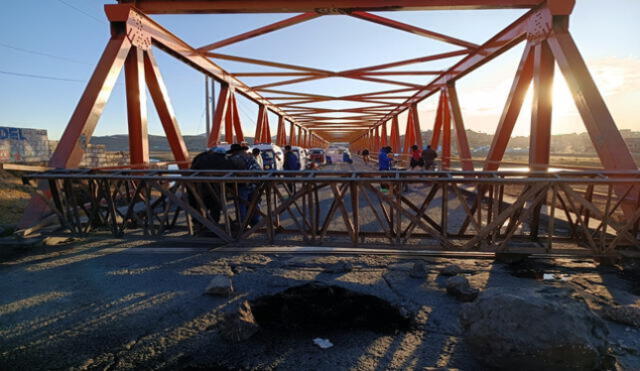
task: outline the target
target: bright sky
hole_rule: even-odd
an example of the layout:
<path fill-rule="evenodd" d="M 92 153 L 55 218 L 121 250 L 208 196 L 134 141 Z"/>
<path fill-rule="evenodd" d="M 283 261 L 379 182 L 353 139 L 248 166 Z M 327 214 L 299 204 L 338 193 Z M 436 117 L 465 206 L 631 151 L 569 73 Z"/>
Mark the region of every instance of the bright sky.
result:
<path fill-rule="evenodd" d="M 48 129 L 50 140 L 59 138 L 109 37 L 108 25 L 102 9 L 104 0 L 22 0 L 5 3 L 0 15 L 0 125 Z M 222 53 L 270 60 L 332 70 L 341 70 L 417 57 L 457 49 L 450 45 L 345 16 L 325 16 L 305 23 L 217 50 Z M 571 31 L 620 129 L 640 130 L 640 44 L 640 0 L 578 0 L 571 22 Z M 467 128 L 490 133 L 494 131 L 522 51 L 520 46 L 459 81 L 458 89 Z M 485 11 L 389 12 L 381 15 L 477 43 L 483 42 L 521 15 L 523 11 L 493 10 Z M 290 14 L 256 14 L 252 15 L 174 15 L 154 16 L 160 23 L 194 46 L 200 46 L 289 17 Z M 156 55 L 184 135 L 204 132 L 204 79 L 201 74 L 157 50 Z M 561 75 L 556 74 L 553 133 L 583 132 L 584 128 Z M 389 89 L 387 85 L 335 78 L 283 87 L 288 90 L 336 95 L 353 94 L 363 91 Z M 94 135 L 126 134 L 126 116 L 122 75 Z M 240 98 L 240 113 L 245 133 L 252 136 L 257 115 L 257 105 Z M 423 131 L 431 128 L 434 118 L 435 96 L 419 106 Z M 220 65 L 234 72 L 252 72 L 272 70 L 251 65 L 220 61 Z M 527 135 L 530 117 L 529 106 L 525 106 L 513 135 Z M 454 59 L 404 67 L 413 70 L 441 69 L 453 63 Z M 151 134 L 163 134 L 152 105 L 149 100 L 149 129 Z M 250 85 L 270 82 L 269 78 L 244 78 Z"/>

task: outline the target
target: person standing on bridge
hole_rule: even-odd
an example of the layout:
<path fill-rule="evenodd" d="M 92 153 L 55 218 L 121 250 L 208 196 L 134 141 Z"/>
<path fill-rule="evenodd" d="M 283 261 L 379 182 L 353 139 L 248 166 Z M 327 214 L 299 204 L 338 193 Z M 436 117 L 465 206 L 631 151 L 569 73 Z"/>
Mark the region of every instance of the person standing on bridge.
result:
<path fill-rule="evenodd" d="M 365 164 L 366 165 L 370 164 L 369 163 L 369 151 L 368 149 L 364 149 L 362 152 L 362 157 Z"/>
<path fill-rule="evenodd" d="M 284 160 L 283 169 L 286 170 L 290 170 L 297 171 L 301 169 L 301 164 L 299 159 L 293 151 L 290 145 L 286 145 L 285 148 Z M 295 183 L 291 182 L 286 185 L 292 194 L 294 194 L 296 190 L 295 189 Z"/>
<path fill-rule="evenodd" d="M 421 151 L 420 151 L 418 146 L 416 145 L 411 146 L 412 150 L 410 162 L 410 166 L 411 170 L 414 170 L 415 168 L 424 166 L 424 162 L 421 155 Z"/>
<path fill-rule="evenodd" d="M 231 145 L 230 149 L 227 153 L 234 168 L 238 170 L 251 170 L 253 171 L 262 170 L 259 165 L 251 154 L 247 153 L 242 145 L 235 143 Z M 253 183 L 238 183 L 238 208 L 239 218 L 238 222 L 242 225 L 247 218 L 248 212 L 248 208 L 256 195 L 257 184 Z M 248 225 L 252 226 L 257 224 L 259 221 L 259 207 L 260 199 L 256 200 L 255 208 L 253 212 L 249 217 Z"/>
<path fill-rule="evenodd" d="M 263 161 L 262 157 L 260 153 L 261 152 L 259 148 L 253 148 L 252 151 L 252 155 L 260 167 L 261 170 L 265 169 L 264 168 Z"/>
<path fill-rule="evenodd" d="M 422 151 L 422 155 L 423 165 L 425 170 L 433 170 L 435 160 L 438 156 L 437 152 L 436 151 L 432 149 L 430 145 L 427 145 L 425 149 Z"/>
<path fill-rule="evenodd" d="M 378 158 L 379 171 L 387 171 L 391 170 L 392 158 L 388 155 L 392 152 L 390 147 L 382 147 L 380 151 Z M 389 188 L 389 185 L 385 183 L 381 183 L 381 191 L 387 192 Z"/>

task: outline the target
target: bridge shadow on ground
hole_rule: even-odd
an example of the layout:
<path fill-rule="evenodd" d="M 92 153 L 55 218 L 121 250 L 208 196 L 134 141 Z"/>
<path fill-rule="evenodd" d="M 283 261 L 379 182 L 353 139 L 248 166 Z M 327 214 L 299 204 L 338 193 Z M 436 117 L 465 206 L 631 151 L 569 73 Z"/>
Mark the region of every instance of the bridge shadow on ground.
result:
<path fill-rule="evenodd" d="M 154 249 L 153 243 L 107 240 L 102 242 L 78 243 L 51 253 L 42 252 L 3 262 L 0 268 L 0 369 L 68 368 L 253 369 L 422 369 L 426 367 L 442 367 L 464 369 L 483 369 L 467 348 L 458 317 L 463 304 L 445 293 L 445 278 L 438 273 L 451 263 L 458 264 L 473 286 L 482 289 L 490 287 L 523 288 L 551 284 L 514 273 L 513 267 L 488 260 L 430 258 L 426 259 L 368 255 L 339 256 L 228 254 L 192 249 Z M 246 341 L 236 343 L 225 340 L 220 331 L 225 314 L 232 313 L 245 300 L 251 301 L 312 282 L 348 289 L 359 294 L 374 296 L 412 316 L 412 326 L 406 331 L 377 332 L 364 328 L 352 329 L 343 325 L 301 330 L 262 328 Z M 607 290 L 613 299 L 628 304 L 639 300 L 613 270 L 598 270 L 593 262 L 573 259 L 558 265 L 541 266 L 545 272 L 566 274 L 571 277 L 571 285 L 591 285 L 584 291 L 597 297 Z M 204 289 L 215 274 L 231 275 L 235 291 L 230 297 L 204 296 Z M 426 264 L 426 277 L 413 278 L 410 273 L 415 262 Z M 334 346 L 322 350 L 311 342 L 315 337 L 328 338 Z M 612 323 L 613 333 L 623 341 L 632 336 L 617 328 Z"/>

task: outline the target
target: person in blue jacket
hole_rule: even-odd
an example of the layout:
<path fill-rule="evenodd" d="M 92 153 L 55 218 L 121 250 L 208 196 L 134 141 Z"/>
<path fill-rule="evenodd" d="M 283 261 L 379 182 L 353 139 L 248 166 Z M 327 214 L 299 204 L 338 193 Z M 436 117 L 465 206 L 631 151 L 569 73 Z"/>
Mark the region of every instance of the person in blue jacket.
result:
<path fill-rule="evenodd" d="M 298 157 L 292 150 L 290 145 L 286 145 L 285 148 L 284 160 L 283 169 L 286 170 L 292 170 L 296 171 L 301 169 L 300 161 Z M 288 188 L 292 194 L 295 194 L 295 183 L 292 182 L 287 184 Z"/>
<path fill-rule="evenodd" d="M 379 166 L 379 171 L 387 171 L 391 170 L 392 161 L 389 155 L 391 151 L 391 147 L 384 147 L 380 149 L 378 158 Z M 381 183 L 381 192 L 387 192 L 389 188 L 389 185 L 385 183 Z"/>
<path fill-rule="evenodd" d="M 285 148 L 284 162 L 283 166 L 284 170 L 300 170 L 301 166 L 300 162 L 298 158 L 295 153 L 291 150 L 291 145 L 286 145 Z"/>
<path fill-rule="evenodd" d="M 390 170 L 391 168 L 391 160 L 388 155 L 390 151 L 388 147 L 382 147 L 380 151 L 378 158 L 379 166 L 379 170 L 381 171 L 386 170 Z"/>

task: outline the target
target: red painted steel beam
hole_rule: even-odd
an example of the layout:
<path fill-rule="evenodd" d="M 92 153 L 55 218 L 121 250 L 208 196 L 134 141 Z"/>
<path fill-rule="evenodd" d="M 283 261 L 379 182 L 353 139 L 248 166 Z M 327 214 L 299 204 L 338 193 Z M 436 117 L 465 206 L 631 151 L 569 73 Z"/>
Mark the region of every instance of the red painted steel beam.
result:
<path fill-rule="evenodd" d="M 573 39 L 566 29 L 567 22 L 556 22 L 552 35 L 548 40 L 549 45 L 561 71 L 566 80 L 588 133 L 605 169 L 610 170 L 637 170 L 638 168 L 609 111 Z M 627 208 L 624 213 L 632 211 Z"/>
<path fill-rule="evenodd" d="M 93 73 L 81 97 L 49 162 L 49 166 L 56 168 L 74 168 L 79 166 L 86 146 L 89 142 L 98 121 L 109 98 L 117 78 L 124 65 L 127 56 L 131 47 L 131 43 L 125 35 L 116 35 L 109 41 L 96 68 Z"/>
<path fill-rule="evenodd" d="M 215 79 L 220 82 L 227 84 L 237 92 L 258 104 L 264 104 L 275 113 L 293 121 L 288 114 L 267 100 L 254 90 L 220 67 L 204 55 L 148 17 L 137 9 L 128 5 L 121 4 L 117 5 L 105 5 L 105 9 L 108 19 L 115 24 L 113 28 L 121 27 L 118 23 L 124 22 L 127 34 L 132 38 L 149 39 L 151 43 L 164 51 Z"/>
<path fill-rule="evenodd" d="M 386 146 L 388 145 L 387 126 L 387 122 L 386 122 L 382 124 L 381 129 L 381 144 L 382 146 Z"/>
<path fill-rule="evenodd" d="M 475 50 L 479 45 L 439 33 L 401 22 L 366 12 L 360 11 L 355 11 L 348 14 L 351 15 L 350 16 L 385 26 L 404 31 L 421 36 L 452 44 Z"/>
<path fill-rule="evenodd" d="M 257 1 L 251 0 L 120 0 L 120 2 L 134 4 L 143 11 L 149 14 L 190 14 L 223 13 L 291 13 L 320 12 L 324 14 L 341 14 L 354 11 L 397 11 L 420 10 L 453 10 L 476 9 L 508 9 L 531 8 L 540 4 L 543 0 L 263 0 Z"/>
<path fill-rule="evenodd" d="M 455 81 L 482 66 L 500 55 L 525 39 L 530 31 L 539 33 L 550 32 L 554 15 L 565 13 L 569 14 L 572 10 L 576 0 L 549 2 L 552 6 L 542 6 L 530 11 L 508 26 L 478 48 L 470 53 L 444 73 L 416 92 L 411 98 L 388 113 L 378 124 L 379 124 L 404 111 L 413 103 L 417 103 L 429 97 L 450 81 Z"/>
<path fill-rule="evenodd" d="M 154 56 L 149 49 L 145 54 L 144 61 L 146 82 L 151 97 L 153 101 L 168 142 L 176 161 L 180 162 L 178 166 L 183 169 L 189 168 L 189 164 L 185 162 L 190 159 L 189 152 L 182 136 L 181 131 L 170 101 L 165 84 Z"/>
<path fill-rule="evenodd" d="M 502 160 L 525 98 L 533 77 L 534 60 L 532 51 L 533 47 L 531 43 L 527 43 L 519 65 L 509 94 L 490 147 L 484 166 L 484 171 L 492 171 L 498 169 Z"/>
<path fill-rule="evenodd" d="M 129 150 L 130 163 L 134 165 L 149 164 L 149 148 L 146 97 L 144 60 L 143 56 L 144 52 L 141 48 L 134 47 L 130 50 L 125 63 L 125 77 L 127 109 Z"/>
<path fill-rule="evenodd" d="M 422 149 L 423 145 L 421 129 L 418 111 L 417 104 L 414 104 L 410 109 L 410 116 L 411 114 L 413 118 L 414 138 L 414 144 L 418 145 L 419 148 Z"/>
<path fill-rule="evenodd" d="M 432 149 L 437 150 L 441 131 L 442 131 L 442 125 L 443 118 L 442 111 L 442 106 L 444 102 L 443 99 L 443 95 L 441 92 L 438 102 L 436 112 L 436 116 L 431 140 L 430 144 Z"/>
<path fill-rule="evenodd" d="M 398 61 L 377 65 L 365 67 L 344 71 L 342 73 L 351 73 L 355 74 L 362 73 L 384 69 L 408 65 L 413 64 L 421 63 L 443 59 L 451 58 L 464 55 L 467 55 L 471 52 L 467 49 L 454 51 L 442 53 Z"/>
<path fill-rule="evenodd" d="M 442 145 L 442 166 L 444 170 L 448 170 L 450 168 L 451 158 L 451 118 L 448 95 L 447 95 L 445 90 L 443 90 L 442 123 L 442 138 L 443 136 Z"/>
<path fill-rule="evenodd" d="M 210 135 L 208 139 L 208 147 L 212 147 L 218 144 L 220 140 L 220 136 L 224 119 L 226 117 L 226 113 L 229 108 L 229 102 L 230 94 L 232 94 L 231 88 L 226 84 L 222 84 L 215 110 L 212 121 L 212 125 Z"/>
<path fill-rule="evenodd" d="M 226 46 L 242 41 L 259 36 L 297 24 L 319 17 L 320 14 L 313 12 L 307 12 L 272 24 L 225 39 L 199 48 L 198 51 L 207 51 L 220 48 Z"/>
<path fill-rule="evenodd" d="M 392 119 L 392 124 L 390 132 L 391 139 L 390 137 L 391 144 L 393 151 L 398 151 L 400 148 L 401 143 L 400 142 L 399 125 L 398 118 L 399 117 L 395 116 Z"/>
<path fill-rule="evenodd" d="M 458 148 L 458 152 L 463 170 L 468 171 L 474 171 L 474 167 L 471 158 L 470 148 L 469 145 L 464 124 L 456 89 L 454 84 L 451 82 L 447 88 L 447 94 L 449 106 L 454 125 L 455 125 Z"/>
<path fill-rule="evenodd" d="M 533 96 L 530 135 L 529 162 L 531 169 L 536 170 L 546 170 L 550 159 L 551 137 L 551 128 L 553 97 L 553 85 L 555 62 L 553 55 L 546 41 L 538 44 L 534 47 L 534 75 L 533 82 L 534 92 Z"/>

